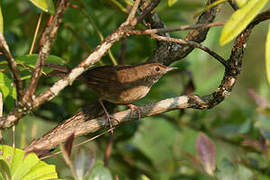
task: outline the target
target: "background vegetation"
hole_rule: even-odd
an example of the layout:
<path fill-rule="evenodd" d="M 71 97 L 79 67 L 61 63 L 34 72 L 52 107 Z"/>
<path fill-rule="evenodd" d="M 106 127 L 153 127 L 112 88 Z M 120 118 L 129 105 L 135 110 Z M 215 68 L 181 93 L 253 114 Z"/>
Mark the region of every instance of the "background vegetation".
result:
<path fill-rule="evenodd" d="M 160 115 L 125 124 L 117 128 L 113 136 L 108 133 L 88 143 L 73 149 L 71 160 L 78 177 L 91 177 L 97 176 L 101 179 L 208 179 L 214 178 L 221 179 L 267 179 L 270 174 L 269 133 L 270 129 L 269 106 L 270 93 L 265 71 L 264 48 L 267 31 L 267 23 L 262 23 L 255 28 L 248 42 L 243 61 L 243 68 L 239 79 L 230 96 L 215 108 L 208 110 L 177 110 Z M 110 0 L 82 1 L 77 0 L 71 3 L 65 14 L 52 50 L 50 54 L 61 58 L 57 60 L 52 58 L 52 62 L 63 64 L 74 67 L 90 54 L 101 41 L 99 33 L 105 37 L 114 31 L 125 19 L 127 15 L 119 9 Z M 191 75 L 195 88 L 195 94 L 205 95 L 215 90 L 223 77 L 224 67 L 203 51 L 196 49 L 185 58 L 172 65 L 180 68 L 175 72 L 169 73 L 154 85 L 147 97 L 134 104 L 141 105 L 149 104 L 167 98 L 181 95 L 189 82 Z M 33 111 L 16 125 L 16 147 L 23 148 L 35 138 L 39 137 L 54 127 L 63 120 L 68 118 L 83 107 L 97 99 L 96 95 L 82 83 L 76 82 L 71 86 L 65 88 L 56 98 Z M 3 0 L 1 4 L 4 23 L 4 35 L 14 57 L 17 61 L 29 53 L 36 25 L 41 11 L 29 2 L 14 0 Z M 111 49 L 111 53 L 118 63 L 129 64 L 136 64 L 143 63 L 153 52 L 157 42 L 146 36 L 132 36 L 115 44 Z M 204 8 L 206 1 L 198 0 L 178 0 L 172 6 L 168 6 L 168 1 L 162 1 L 155 10 L 167 26 L 177 26 L 195 23 L 194 14 Z M 205 134 L 212 140 L 205 140 L 214 144 L 216 154 L 215 159 L 216 167 L 208 170 L 198 154 L 198 137 L 205 138 Z M 232 43 L 220 48 L 219 41 L 222 27 L 212 27 L 209 32 L 203 44 L 227 59 L 230 54 Z M 55 164 L 59 177 L 66 179 L 74 178 L 61 155 L 57 157 L 46 158 L 45 161 L 51 164 Z M 226 21 L 234 11 L 227 2 L 220 6 L 216 21 Z M 48 77 L 44 75 L 40 81 L 37 91 L 42 92 L 52 85 L 59 77 Z M 15 103 L 11 92 L 4 102 L 4 114 L 8 113 Z M 9 129 L 2 131 L 2 143 L 12 145 L 12 133 Z M 50 15 L 44 12 L 40 30 L 44 29 Z M 183 31 L 171 33 L 172 37 L 183 38 L 188 33 Z M 75 139 L 75 144 L 94 136 L 90 134 Z M 112 60 L 108 55 L 102 58 L 102 64 L 112 64 Z M 32 71 L 23 71 L 28 82 Z M 108 145 L 112 145 L 112 152 L 108 157 L 105 153 L 109 150 Z M 129 6 L 125 1 L 118 0 L 125 8 Z M 124 58 L 120 58 L 123 48 L 126 48 Z M 115 111 L 122 110 L 125 106 L 118 106 Z M 2 70 L 8 78 L 9 75 L 4 67 Z M 1 84 L 2 93 L 7 85 Z M 6 59 L 2 56 L 2 63 Z"/>

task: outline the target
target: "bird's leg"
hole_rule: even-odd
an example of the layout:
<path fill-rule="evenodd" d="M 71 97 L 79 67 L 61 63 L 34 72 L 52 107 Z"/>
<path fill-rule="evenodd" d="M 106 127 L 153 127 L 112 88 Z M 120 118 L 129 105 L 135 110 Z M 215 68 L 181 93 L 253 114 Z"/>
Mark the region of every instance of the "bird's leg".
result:
<path fill-rule="evenodd" d="M 99 100 L 98 100 L 104 111 L 105 115 L 107 119 L 107 122 L 109 125 L 111 133 L 113 134 L 113 125 L 111 119 L 114 119 L 118 121 L 118 120 L 111 116 L 108 112 L 106 108 L 103 103 L 102 99 L 100 97 Z"/>
<path fill-rule="evenodd" d="M 127 105 L 130 109 L 131 110 L 131 114 L 133 114 L 135 110 L 136 112 L 137 110 L 138 116 L 139 121 L 141 118 L 141 108 L 135 105 L 131 104 L 127 104 Z"/>

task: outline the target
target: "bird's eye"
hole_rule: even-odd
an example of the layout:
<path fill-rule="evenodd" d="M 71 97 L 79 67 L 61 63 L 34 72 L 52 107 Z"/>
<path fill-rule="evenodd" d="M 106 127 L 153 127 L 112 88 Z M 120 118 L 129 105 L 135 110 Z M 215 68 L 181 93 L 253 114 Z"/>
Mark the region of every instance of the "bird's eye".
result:
<path fill-rule="evenodd" d="M 156 67 L 155 69 L 157 72 L 160 71 L 160 67 Z"/>

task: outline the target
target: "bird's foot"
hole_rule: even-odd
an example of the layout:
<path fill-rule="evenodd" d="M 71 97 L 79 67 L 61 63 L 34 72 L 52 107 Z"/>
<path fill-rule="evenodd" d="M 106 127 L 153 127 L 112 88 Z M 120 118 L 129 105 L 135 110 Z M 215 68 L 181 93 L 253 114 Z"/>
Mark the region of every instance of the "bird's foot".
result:
<path fill-rule="evenodd" d="M 109 131 L 110 131 L 112 135 L 114 131 L 112 130 L 114 129 L 113 126 L 114 123 L 113 122 L 114 120 L 118 122 L 116 123 L 119 124 L 119 120 L 118 120 L 111 115 L 106 111 L 104 111 L 106 117 L 106 121 L 105 128 L 109 127 Z"/>
<path fill-rule="evenodd" d="M 118 121 L 117 122 L 118 125 L 120 123 L 119 120 L 110 115 L 107 110 L 104 104 L 103 103 L 102 99 L 99 99 L 99 102 L 102 107 L 102 108 L 104 111 L 105 117 L 106 115 L 106 120 L 107 120 L 105 124 L 105 127 L 106 129 L 109 124 L 109 130 L 111 133 L 112 135 L 113 133 L 113 124 L 112 120 Z"/>
<path fill-rule="evenodd" d="M 130 108 L 131 112 L 130 114 L 132 115 L 135 111 L 138 113 L 138 118 L 140 121 L 141 117 L 141 108 L 137 106 L 132 104 L 131 104 L 126 105 Z"/>

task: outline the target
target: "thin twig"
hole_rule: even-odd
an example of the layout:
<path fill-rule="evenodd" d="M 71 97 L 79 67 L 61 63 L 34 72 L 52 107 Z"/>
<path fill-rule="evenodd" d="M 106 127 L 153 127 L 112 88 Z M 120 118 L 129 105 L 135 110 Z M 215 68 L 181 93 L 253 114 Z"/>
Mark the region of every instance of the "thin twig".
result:
<path fill-rule="evenodd" d="M 148 58 L 147 62 L 158 62 L 163 64 L 168 65 L 176 61 L 178 61 L 182 59 L 192 52 L 193 48 L 192 46 L 184 45 L 180 45 L 176 43 L 162 41 L 158 41 L 157 43 L 157 47 L 155 50 L 153 55 Z M 206 28 L 202 29 L 196 29 L 192 30 L 186 35 L 185 40 L 195 41 L 199 43 L 203 42 L 205 39 L 210 28 Z M 216 16 L 217 12 L 217 8 L 215 7 L 213 8 L 212 8 L 208 11 L 203 12 L 199 18 L 198 19 L 196 24 L 205 24 L 213 22 Z M 153 15 L 149 16 L 145 19 L 147 23 L 152 29 L 155 28 L 164 28 L 166 27 L 159 16 L 155 12 Z M 160 33 L 159 35 L 170 37 L 169 33 Z M 211 4 L 212 3 L 216 1 L 214 0 L 208 0 L 207 5 Z"/>
<path fill-rule="evenodd" d="M 227 22 L 216 22 L 212 23 L 204 24 L 186 25 L 177 27 L 170 27 L 154 29 L 140 30 L 127 30 L 127 33 L 132 35 L 132 34 L 136 35 L 149 34 L 164 33 L 169 32 L 182 31 L 194 29 L 198 29 L 209 28 L 215 26 L 222 26 Z"/>
<path fill-rule="evenodd" d="M 19 71 L 15 60 L 11 54 L 9 48 L 5 39 L 2 33 L 0 33 L 0 48 L 1 48 L 4 55 L 7 59 L 9 67 L 13 76 L 16 88 L 17 96 L 17 97 L 18 102 L 23 96 L 24 92 L 23 85 L 23 81 L 21 79 L 20 73 Z"/>
<path fill-rule="evenodd" d="M 108 133 L 115 129 L 115 127 L 112 128 L 107 130 L 95 136 L 84 141 L 73 146 L 73 148 L 76 148 L 81 146 L 98 138 L 106 134 L 107 133 Z M 62 151 L 59 151 L 54 153 L 40 158 L 42 160 L 52 157 L 57 156 L 57 155 L 62 153 Z"/>
<path fill-rule="evenodd" d="M 154 39 L 161 41 L 175 42 L 176 43 L 182 44 L 189 45 L 193 47 L 198 48 L 206 52 L 210 55 L 214 57 L 216 59 L 223 65 L 224 65 L 225 68 L 229 68 L 228 64 L 227 64 L 226 60 L 219 55 L 218 54 L 207 47 L 202 45 L 202 44 L 192 41 L 188 41 L 186 40 L 173 38 L 161 36 L 154 34 L 151 36 Z"/>
<path fill-rule="evenodd" d="M 34 35 L 33 39 L 29 53 L 30 54 L 32 54 L 33 53 L 36 40 L 37 36 L 40 26 L 43 15 L 43 12 L 41 12 L 37 23 Z"/>
<path fill-rule="evenodd" d="M 54 42 L 56 37 L 57 31 L 60 25 L 65 11 L 69 4 L 69 0 L 61 0 L 56 10 L 55 16 L 53 18 L 52 22 L 45 30 L 43 35 L 42 35 L 45 39 L 44 38 L 43 44 L 39 52 L 34 71 L 32 76 L 28 87 L 23 98 L 23 104 L 30 103 L 33 101 L 32 96 L 34 95 L 40 76 L 41 76 L 43 67 L 45 63 L 45 61 L 49 55 L 50 50 L 52 45 Z"/>
<path fill-rule="evenodd" d="M 149 15 L 149 14 L 153 9 L 157 7 L 157 6 L 160 2 L 160 0 L 153 0 L 147 7 L 143 9 L 143 12 L 139 15 L 138 15 L 136 19 L 137 19 L 138 22 L 142 20 L 148 15 Z"/>
<path fill-rule="evenodd" d="M 134 3 L 132 8 L 127 18 L 126 22 L 132 26 L 134 26 L 138 23 L 136 22 L 131 22 L 135 20 L 135 17 L 134 19 L 137 10 L 139 6 L 140 2 L 140 0 L 136 0 Z"/>
<path fill-rule="evenodd" d="M 89 22 L 93 27 L 100 39 L 100 41 L 103 41 L 104 40 L 104 36 L 103 35 L 97 26 L 94 20 L 89 16 L 87 11 L 85 9 L 81 8 L 80 11 L 87 19 Z M 118 64 L 117 61 L 112 53 L 110 49 L 108 50 L 108 54 L 113 64 L 113 65 L 117 65 Z M 100 61 L 102 65 L 104 63 L 100 60 L 99 63 Z"/>

